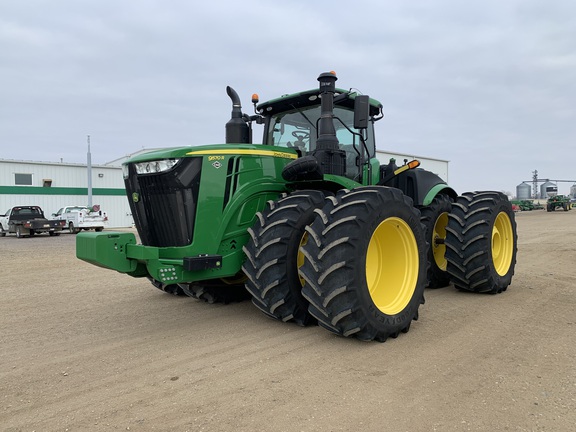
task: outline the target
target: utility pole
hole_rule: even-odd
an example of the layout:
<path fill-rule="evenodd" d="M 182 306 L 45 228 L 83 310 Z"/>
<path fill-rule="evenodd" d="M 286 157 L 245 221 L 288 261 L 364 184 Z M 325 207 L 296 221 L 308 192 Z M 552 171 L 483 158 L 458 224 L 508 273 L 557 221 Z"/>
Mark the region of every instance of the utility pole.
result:
<path fill-rule="evenodd" d="M 89 208 L 92 208 L 92 167 L 91 162 L 90 139 L 90 135 L 87 135 L 87 143 L 88 147 L 87 156 L 87 175 L 88 197 L 88 202 L 87 204 Z"/>

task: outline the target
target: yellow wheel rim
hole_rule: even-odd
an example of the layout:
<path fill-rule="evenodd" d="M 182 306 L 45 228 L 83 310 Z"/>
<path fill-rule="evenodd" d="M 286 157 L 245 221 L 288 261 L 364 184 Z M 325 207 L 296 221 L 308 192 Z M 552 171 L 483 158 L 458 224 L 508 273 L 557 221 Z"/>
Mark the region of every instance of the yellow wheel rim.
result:
<path fill-rule="evenodd" d="M 446 227 L 448 223 L 448 212 L 444 212 L 438 217 L 434 226 L 432 236 L 432 250 L 434 259 L 436 264 L 441 270 L 446 271 L 447 267 L 447 261 L 445 257 L 446 247 L 444 241 L 438 242 L 439 239 L 444 240 L 446 239 Z"/>
<path fill-rule="evenodd" d="M 242 284 L 246 282 L 247 278 L 243 273 L 242 275 L 224 278 L 220 278 L 220 279 L 224 284 L 229 285 L 233 285 Z"/>
<path fill-rule="evenodd" d="M 500 276 L 505 276 L 508 272 L 511 266 L 514 247 L 514 242 L 512 226 L 509 216 L 505 212 L 500 212 L 496 218 L 493 228 L 492 233 L 491 247 L 493 264 L 496 271 Z"/>
<path fill-rule="evenodd" d="M 297 268 L 300 269 L 304 263 L 305 259 L 304 255 L 301 251 L 302 247 L 306 245 L 308 241 L 308 233 L 306 232 L 305 231 L 300 241 L 297 257 Z M 299 279 L 302 287 L 304 287 L 305 281 L 299 274 Z"/>
<path fill-rule="evenodd" d="M 366 280 L 370 296 L 377 308 L 383 313 L 389 315 L 394 315 L 404 310 L 412 298 L 417 285 L 419 269 L 419 256 L 417 243 L 411 227 L 403 220 L 395 217 L 390 217 L 381 222 L 374 232 L 369 243 L 366 258 Z"/>

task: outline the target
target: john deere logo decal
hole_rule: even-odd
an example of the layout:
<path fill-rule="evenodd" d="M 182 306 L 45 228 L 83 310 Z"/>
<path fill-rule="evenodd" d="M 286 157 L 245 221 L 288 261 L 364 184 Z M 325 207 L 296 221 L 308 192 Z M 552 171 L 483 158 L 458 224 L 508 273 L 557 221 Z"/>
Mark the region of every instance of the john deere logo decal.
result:
<path fill-rule="evenodd" d="M 132 195 L 132 199 L 134 203 L 135 203 L 139 202 L 139 194 L 136 192 L 135 191 Z"/>
<path fill-rule="evenodd" d="M 218 161 L 216 161 L 212 163 L 213 167 L 217 169 L 218 169 L 223 165 Z"/>

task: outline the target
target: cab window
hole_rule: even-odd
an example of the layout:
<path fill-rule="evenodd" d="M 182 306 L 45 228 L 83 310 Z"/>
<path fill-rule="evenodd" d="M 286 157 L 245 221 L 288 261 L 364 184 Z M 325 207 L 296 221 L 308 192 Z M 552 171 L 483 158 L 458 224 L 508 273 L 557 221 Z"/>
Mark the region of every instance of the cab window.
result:
<path fill-rule="evenodd" d="M 290 111 L 278 114 L 270 119 L 269 127 L 265 139 L 265 144 L 291 148 L 297 148 L 304 152 L 312 152 L 316 147 L 318 120 L 320 116 L 320 105 L 308 108 Z M 354 111 L 335 106 L 334 112 L 335 116 L 334 125 L 341 149 L 356 153 L 355 146 L 358 151 L 362 151 L 359 137 L 351 132 L 360 132 L 353 128 Z M 367 129 L 367 137 L 366 141 L 369 157 L 375 157 L 375 146 L 372 125 Z"/>

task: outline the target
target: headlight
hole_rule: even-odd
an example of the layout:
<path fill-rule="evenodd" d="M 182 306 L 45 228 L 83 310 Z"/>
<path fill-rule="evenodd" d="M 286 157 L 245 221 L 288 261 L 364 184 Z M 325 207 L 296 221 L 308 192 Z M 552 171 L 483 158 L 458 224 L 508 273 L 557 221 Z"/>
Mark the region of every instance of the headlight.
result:
<path fill-rule="evenodd" d="M 129 177 L 129 169 L 128 164 L 123 164 L 122 167 L 123 178 L 126 179 Z"/>
<path fill-rule="evenodd" d="M 135 167 L 137 174 L 150 174 L 164 172 L 169 170 L 173 168 L 181 159 L 166 159 L 164 160 L 153 161 L 138 163 L 135 164 Z"/>

